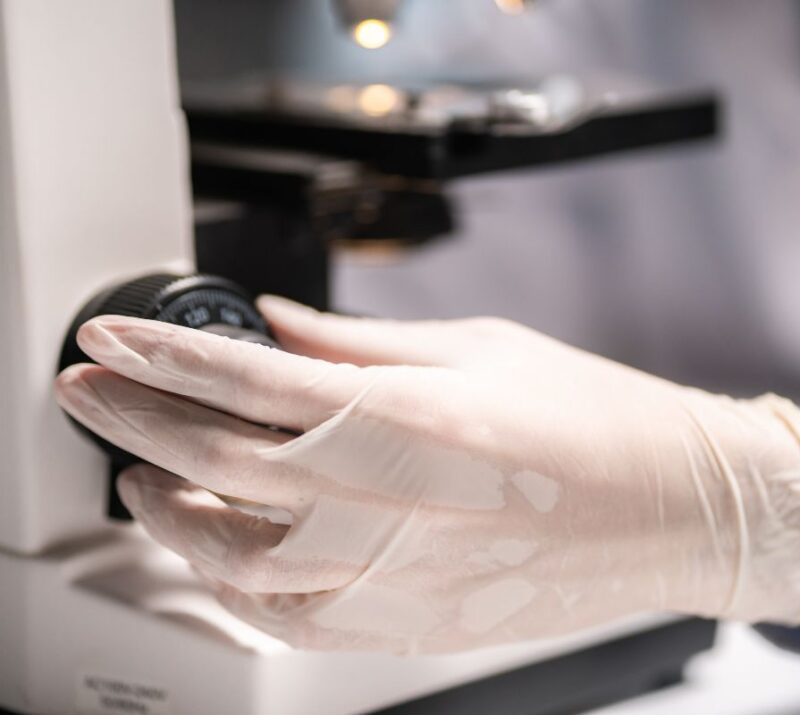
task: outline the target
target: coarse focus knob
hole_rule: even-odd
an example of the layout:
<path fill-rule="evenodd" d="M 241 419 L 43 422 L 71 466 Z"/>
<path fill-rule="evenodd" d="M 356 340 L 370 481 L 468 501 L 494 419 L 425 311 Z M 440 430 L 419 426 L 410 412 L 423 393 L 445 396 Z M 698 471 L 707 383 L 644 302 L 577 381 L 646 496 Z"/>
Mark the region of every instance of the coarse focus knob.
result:
<path fill-rule="evenodd" d="M 254 305 L 252 298 L 234 282 L 219 277 L 201 274 L 185 276 L 167 273 L 156 273 L 119 283 L 98 293 L 85 304 L 71 324 L 63 345 L 58 367 L 60 371 L 74 364 L 94 361 L 81 350 L 77 342 L 77 333 L 81 325 L 94 317 L 112 314 L 156 320 L 205 331 L 239 340 L 277 347 L 266 323 Z M 141 460 L 112 444 L 75 422 L 76 427 L 110 456 L 112 464 L 112 481 L 122 469 Z M 117 499 L 115 490 L 112 485 L 109 503 L 109 515 L 119 518 L 127 518 L 127 512 Z"/>

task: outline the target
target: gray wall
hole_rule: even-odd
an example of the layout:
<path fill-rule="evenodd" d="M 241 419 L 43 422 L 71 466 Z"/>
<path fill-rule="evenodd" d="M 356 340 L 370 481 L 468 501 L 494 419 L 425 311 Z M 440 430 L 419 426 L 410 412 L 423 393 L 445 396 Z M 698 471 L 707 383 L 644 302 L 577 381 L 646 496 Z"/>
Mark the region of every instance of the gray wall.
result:
<path fill-rule="evenodd" d="M 338 303 L 345 308 L 404 317 L 498 314 L 508 316 L 575 343 L 679 380 L 742 393 L 770 389 L 800 394 L 800 107 L 800 27 L 795 0 L 602 0 L 544 0 L 532 15 L 515 19 L 498 14 L 489 0 L 411 0 L 405 8 L 396 41 L 380 52 L 361 51 L 335 31 L 327 3 L 310 0 L 260 1 L 178 0 L 182 73 L 188 78 L 254 75 L 281 69 L 317 77 L 357 77 L 378 81 L 403 76 L 531 76 L 566 71 L 584 76 L 625 72 L 677 87 L 713 86 L 725 93 L 729 108 L 725 140 L 720 146 L 649 153 L 570 168 L 465 181 L 451 188 L 461 207 L 461 231 L 453 240 L 403 255 L 392 263 L 375 265 L 349 255 L 341 258 L 336 273 Z"/>

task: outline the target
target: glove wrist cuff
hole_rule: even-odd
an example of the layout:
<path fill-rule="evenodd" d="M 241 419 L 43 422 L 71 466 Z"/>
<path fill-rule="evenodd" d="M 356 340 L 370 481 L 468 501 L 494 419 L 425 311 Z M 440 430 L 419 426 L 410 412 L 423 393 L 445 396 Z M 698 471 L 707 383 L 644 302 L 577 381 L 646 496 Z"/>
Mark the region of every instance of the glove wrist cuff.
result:
<path fill-rule="evenodd" d="M 770 412 L 781 421 L 787 430 L 794 438 L 798 445 L 798 451 L 800 448 L 800 408 L 791 401 L 773 394 L 768 394 L 754 400 L 754 404 Z M 800 450 L 797 455 L 800 462 Z"/>
<path fill-rule="evenodd" d="M 750 408 L 746 421 L 752 428 L 753 441 L 744 439 L 738 461 L 737 478 L 743 498 L 743 525 L 746 538 L 741 550 L 746 554 L 742 567 L 740 595 L 732 605 L 730 616 L 750 621 L 770 621 L 795 625 L 800 622 L 800 409 L 789 400 L 770 394 L 742 404 Z"/>

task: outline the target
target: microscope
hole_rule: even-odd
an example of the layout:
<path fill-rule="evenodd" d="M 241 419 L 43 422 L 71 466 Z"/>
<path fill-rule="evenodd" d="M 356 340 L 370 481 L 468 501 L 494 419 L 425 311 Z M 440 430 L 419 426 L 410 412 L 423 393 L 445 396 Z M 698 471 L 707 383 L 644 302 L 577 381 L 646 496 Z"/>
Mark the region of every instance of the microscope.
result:
<path fill-rule="evenodd" d="M 718 102 L 713 94 L 590 93 L 574 80 L 560 77 L 514 85 L 450 81 L 349 82 L 268 76 L 236 82 L 179 83 L 174 12 L 169 0 L 0 0 L 0 327 L 6 336 L 0 356 L 2 411 L 0 483 L 0 711 L 45 715 L 138 713 L 269 715 L 460 712 L 552 713 L 608 702 L 679 680 L 685 661 L 713 644 L 714 623 L 652 614 L 563 639 L 514 645 L 458 655 L 414 657 L 296 651 L 237 620 L 218 605 L 182 560 L 158 546 L 128 520 L 114 494 L 113 479 L 123 464 L 80 434 L 54 403 L 51 384 L 59 366 L 79 360 L 68 348 L 70 329 L 97 312 L 118 312 L 215 330 L 268 334 L 251 301 L 258 292 L 277 293 L 330 310 L 330 268 L 334 247 L 345 243 L 381 251 L 401 245 L 409 249 L 453 232 L 458 216 L 447 195 L 448 182 L 475 175 L 548 166 L 630 151 L 707 140 L 718 132 Z M 400 41 L 399 20 L 407 8 L 397 0 L 343 1 L 317 4 L 338 30 L 366 49 Z M 290 15 L 289 3 L 264 3 L 261 12 Z M 515 14 L 536 3 L 503 1 L 497 8 Z M 255 12 L 253 2 L 224 7 L 231 14 Z"/>

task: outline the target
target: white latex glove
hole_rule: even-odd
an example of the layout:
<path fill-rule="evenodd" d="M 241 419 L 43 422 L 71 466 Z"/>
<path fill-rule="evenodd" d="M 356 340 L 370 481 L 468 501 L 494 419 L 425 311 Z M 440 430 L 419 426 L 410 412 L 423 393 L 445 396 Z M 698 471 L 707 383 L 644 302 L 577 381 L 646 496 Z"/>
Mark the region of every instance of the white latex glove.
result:
<path fill-rule="evenodd" d="M 749 620 L 800 621 L 800 413 L 790 402 L 771 396 L 746 403 L 681 387 L 565 345 L 519 325 L 495 319 L 408 323 L 327 316 L 277 298 L 260 303 L 280 342 L 293 354 L 160 323 L 111 316 L 94 319 L 79 331 L 80 346 L 101 365 L 76 365 L 60 375 L 57 394 L 63 407 L 98 434 L 160 467 L 140 466 L 127 471 L 119 486 L 123 501 L 156 539 L 185 557 L 214 585 L 222 602 L 241 617 L 296 646 L 317 649 L 379 649 L 400 652 L 448 651 L 565 633 L 637 612 L 657 609 Z M 288 528 L 233 508 L 215 493 L 290 511 L 294 523 Z M 296 438 L 265 428 L 267 424 L 304 432 Z"/>

